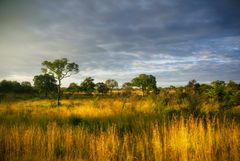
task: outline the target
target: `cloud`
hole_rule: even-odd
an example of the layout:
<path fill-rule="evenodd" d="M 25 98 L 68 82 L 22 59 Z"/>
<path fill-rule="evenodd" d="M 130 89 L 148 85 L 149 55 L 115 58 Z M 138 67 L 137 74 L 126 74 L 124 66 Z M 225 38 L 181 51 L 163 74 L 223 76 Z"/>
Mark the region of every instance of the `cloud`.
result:
<path fill-rule="evenodd" d="M 41 63 L 44 60 L 52 60 L 57 58 L 66 57 L 79 64 L 81 73 L 65 81 L 66 86 L 70 81 L 81 80 L 86 76 L 92 76 L 97 80 L 104 80 L 110 78 L 118 79 L 121 82 L 128 81 L 137 74 L 144 73 L 154 74 L 157 78 L 159 82 L 185 82 L 190 79 L 197 79 L 201 81 L 210 81 L 216 79 L 228 80 L 231 79 L 239 81 L 240 77 L 238 76 L 240 63 L 240 12 L 238 8 L 240 2 L 236 0 L 214 0 L 210 1 L 174 0 L 170 1 L 166 0 L 136 0 L 128 1 L 104 0 L 100 1 L 94 0 L 71 0 L 67 1 L 61 0 L 44 0 L 40 1 L 34 0 L 11 0 L 13 1 L 2 0 L 0 3 L 0 20 L 2 25 L 0 27 L 0 79 L 9 78 L 13 75 L 18 75 L 19 80 L 28 77 L 33 76 L 40 73 Z"/>

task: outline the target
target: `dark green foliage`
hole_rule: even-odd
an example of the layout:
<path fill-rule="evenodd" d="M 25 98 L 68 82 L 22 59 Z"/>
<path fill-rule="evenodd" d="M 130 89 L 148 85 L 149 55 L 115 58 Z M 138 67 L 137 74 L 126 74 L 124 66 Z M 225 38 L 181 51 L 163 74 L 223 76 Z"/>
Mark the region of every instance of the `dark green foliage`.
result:
<path fill-rule="evenodd" d="M 206 88 L 206 93 L 207 97 L 205 97 L 205 99 L 207 98 L 209 102 L 216 103 L 219 105 L 219 110 L 223 110 L 223 111 L 231 108 L 235 106 L 240 105 L 240 89 L 238 85 L 235 82 L 231 81 L 227 84 L 223 81 L 221 81 L 217 80 L 212 82 L 210 87 L 208 88 Z"/>
<path fill-rule="evenodd" d="M 1 80 L 0 86 L 0 90 L 2 93 L 15 92 L 17 93 L 21 91 L 21 87 L 20 83 L 19 83 L 15 81 L 11 81 L 3 80 L 2 82 Z"/>
<path fill-rule="evenodd" d="M 157 88 L 156 85 L 156 78 L 153 76 L 152 75 L 140 74 L 139 76 L 133 79 L 132 80 L 131 82 L 133 86 L 137 86 L 137 87 L 141 88 L 143 95 L 144 95 L 150 91 L 148 90 L 155 90 Z"/>
<path fill-rule="evenodd" d="M 77 84 L 73 82 L 74 83 L 70 83 L 69 88 L 68 86 L 67 91 L 74 93 L 74 92 L 78 92 L 80 89 L 80 88 Z"/>
<path fill-rule="evenodd" d="M 82 118 L 80 118 L 80 117 L 75 115 L 71 115 L 69 118 L 69 124 L 74 125 L 74 126 L 78 125 L 82 122 Z"/>
<path fill-rule="evenodd" d="M 22 88 L 22 91 L 26 92 L 24 93 L 30 92 L 34 91 L 33 90 L 31 83 L 27 81 L 23 81 L 21 84 Z"/>
<path fill-rule="evenodd" d="M 15 81 L 2 80 L 0 83 L 0 93 L 32 93 L 33 91 L 33 87 L 32 89 L 31 83 L 26 81 L 21 83 L 21 85 L 19 82 Z"/>
<path fill-rule="evenodd" d="M 225 110 L 231 108 L 235 106 L 240 105 L 240 86 L 238 85 L 233 81 L 229 81 L 225 88 L 225 95 L 223 99 L 224 101 L 223 108 L 222 106 L 223 110 Z"/>
<path fill-rule="evenodd" d="M 178 109 L 186 111 L 186 110 L 192 112 L 196 113 L 201 112 L 205 108 L 210 108 L 214 106 L 214 110 L 223 111 L 236 107 L 240 105 L 240 89 L 238 84 L 232 81 L 226 84 L 225 82 L 221 81 L 214 81 L 209 85 L 196 83 L 198 81 L 192 80 L 184 87 L 176 87 L 162 88 L 161 91 L 156 98 L 155 101 L 159 101 L 155 104 L 159 105 L 154 109 L 158 111 L 162 108 Z"/>
<path fill-rule="evenodd" d="M 87 77 L 80 85 L 80 89 L 88 94 L 91 94 L 95 89 L 95 83 L 93 81 L 95 80 L 90 77 Z"/>
<path fill-rule="evenodd" d="M 199 96 L 200 92 L 199 93 L 200 84 L 195 80 L 191 80 L 186 87 L 186 97 L 189 103 L 189 110 L 194 111 L 200 110 L 200 94 Z"/>
<path fill-rule="evenodd" d="M 109 89 L 106 84 L 102 83 L 104 82 L 100 82 L 96 84 L 96 88 L 97 92 L 101 93 L 102 95 L 108 92 L 109 90 Z"/>
<path fill-rule="evenodd" d="M 52 75 L 47 74 L 41 75 L 34 76 L 34 80 L 33 78 L 34 83 L 34 87 L 38 92 L 44 94 L 46 98 L 50 92 L 51 93 L 52 93 L 57 91 L 57 87 L 55 78 Z"/>

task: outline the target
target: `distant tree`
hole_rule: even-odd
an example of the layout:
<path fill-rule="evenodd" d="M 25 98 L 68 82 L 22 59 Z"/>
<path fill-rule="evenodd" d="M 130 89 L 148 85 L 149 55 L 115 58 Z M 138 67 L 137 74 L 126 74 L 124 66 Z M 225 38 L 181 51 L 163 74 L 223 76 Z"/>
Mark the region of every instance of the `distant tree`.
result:
<path fill-rule="evenodd" d="M 112 90 L 117 87 L 118 87 L 118 82 L 116 80 L 112 79 L 109 79 L 105 81 L 105 83 L 109 89 L 110 93 L 112 93 Z"/>
<path fill-rule="evenodd" d="M 137 86 L 137 87 L 141 88 L 143 96 L 144 94 L 145 96 L 146 91 L 153 90 L 155 90 L 157 88 L 156 85 L 156 78 L 153 76 L 152 75 L 140 74 L 139 76 L 133 79 L 132 80 L 131 82 L 133 86 Z"/>
<path fill-rule="evenodd" d="M 125 82 L 124 84 L 123 82 L 122 89 L 132 89 L 132 84 L 129 82 Z"/>
<path fill-rule="evenodd" d="M 55 78 L 54 77 L 54 76 L 47 74 L 43 74 L 45 75 L 38 75 L 34 76 L 34 80 L 33 78 L 34 84 L 34 88 L 40 93 L 44 93 L 45 97 L 47 97 L 49 92 L 50 93 L 56 91 L 57 91 L 57 87 Z"/>
<path fill-rule="evenodd" d="M 31 83 L 27 81 L 23 81 L 21 84 L 22 88 L 22 91 L 25 92 L 30 92 L 30 94 L 33 90 Z"/>
<path fill-rule="evenodd" d="M 23 81 L 21 84 L 21 86 L 31 87 L 32 86 L 30 82 L 26 81 Z"/>
<path fill-rule="evenodd" d="M 94 86 L 95 87 L 94 79 L 90 77 L 89 77 L 85 78 L 85 79 L 80 85 L 81 90 L 82 90 L 88 94 L 90 94 L 95 90 Z"/>
<path fill-rule="evenodd" d="M 207 95 L 208 90 L 211 88 L 212 88 L 212 86 L 208 84 L 201 84 L 199 88 L 200 95 L 201 93 L 203 96 L 204 97 L 208 96 Z"/>
<path fill-rule="evenodd" d="M 78 92 L 80 88 L 76 83 L 72 82 L 73 83 L 70 83 L 69 87 L 67 89 L 68 91 L 73 92 Z"/>
<path fill-rule="evenodd" d="M 96 84 L 96 88 L 97 92 L 102 94 L 102 95 L 108 92 L 109 90 L 109 89 L 106 84 L 102 83 L 104 82 L 100 82 Z"/>
<path fill-rule="evenodd" d="M 216 88 L 220 87 L 224 87 L 226 85 L 225 81 L 217 80 L 216 81 L 212 81 L 211 84 L 213 87 L 218 87 Z"/>
<path fill-rule="evenodd" d="M 2 80 L 0 83 L 0 93 L 4 93 L 9 92 L 9 91 L 11 87 L 11 82 L 6 80 Z"/>
<path fill-rule="evenodd" d="M 170 85 L 169 89 L 175 90 L 177 88 L 175 86 L 171 85 Z"/>
<path fill-rule="evenodd" d="M 192 80 L 188 82 L 187 87 L 196 92 L 200 87 L 200 85 L 196 80 Z"/>
<path fill-rule="evenodd" d="M 234 90 L 240 90 L 240 86 L 235 82 L 231 80 L 227 83 L 226 87 L 229 89 Z"/>
<path fill-rule="evenodd" d="M 236 106 L 240 105 L 240 88 L 237 83 L 233 82 L 235 81 L 230 80 L 227 84 L 225 88 L 224 106 L 224 110 L 227 109 L 229 109 L 235 106 Z"/>
<path fill-rule="evenodd" d="M 57 98 L 58 106 L 60 105 L 61 89 L 61 81 L 65 78 L 69 77 L 73 74 L 75 74 L 79 72 L 79 66 L 75 63 L 69 63 L 69 60 L 67 58 L 63 58 L 61 59 L 57 59 L 52 62 L 48 61 L 46 61 L 42 62 L 43 67 L 42 70 L 43 73 L 53 75 L 57 81 L 58 82 L 57 86 L 58 86 L 57 94 Z"/>
<path fill-rule="evenodd" d="M 227 104 L 229 103 L 228 99 L 227 99 L 229 95 L 228 94 L 226 88 L 226 83 L 224 81 L 220 81 L 218 80 L 216 81 L 211 82 L 211 87 L 207 90 L 207 94 L 209 99 L 209 102 L 213 103 L 218 105 L 220 110 L 222 111 L 230 107 Z"/>
<path fill-rule="evenodd" d="M 14 81 L 2 80 L 0 83 L 0 92 L 3 93 L 7 93 L 11 92 L 18 93 L 22 92 L 22 87 L 20 83 L 16 81 Z"/>
<path fill-rule="evenodd" d="M 195 112 L 199 111 L 201 106 L 200 105 L 201 102 L 200 101 L 201 99 L 200 98 L 199 91 L 200 85 L 196 80 L 193 80 L 189 81 L 186 87 L 187 93 L 187 98 L 189 105 L 189 109 Z"/>
<path fill-rule="evenodd" d="M 221 101 L 222 103 L 224 98 L 225 92 L 225 87 L 226 83 L 223 81 L 218 80 L 216 81 L 211 82 L 211 86 L 214 88 L 210 89 L 211 91 L 212 96 L 214 99 L 215 100 L 220 103 Z"/>

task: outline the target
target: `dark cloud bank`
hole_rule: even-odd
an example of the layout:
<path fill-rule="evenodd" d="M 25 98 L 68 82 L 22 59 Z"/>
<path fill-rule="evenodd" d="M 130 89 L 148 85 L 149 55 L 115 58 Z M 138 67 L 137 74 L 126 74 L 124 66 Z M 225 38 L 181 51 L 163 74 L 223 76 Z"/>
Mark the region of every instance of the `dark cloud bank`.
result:
<path fill-rule="evenodd" d="M 120 1 L 114 0 L 71 0 L 67 1 L 59 0 L 52 1 L 46 0 L 20 0 L 0 0 L 0 79 L 8 79 L 31 80 L 33 76 L 40 73 L 41 62 L 44 60 L 52 60 L 56 58 L 66 57 L 80 65 L 80 74 L 79 74 L 65 81 L 66 86 L 70 81 L 80 82 L 85 76 L 91 76 L 98 81 L 102 81 L 111 78 L 116 79 L 122 83 L 129 80 L 138 74 L 143 73 L 156 75 L 159 85 L 167 85 L 171 84 L 176 85 L 185 83 L 191 79 L 196 79 L 202 82 L 207 82 L 218 79 L 223 80 L 230 80 L 240 81 L 240 1 L 234 0 L 171 0 L 124 0 Z"/>

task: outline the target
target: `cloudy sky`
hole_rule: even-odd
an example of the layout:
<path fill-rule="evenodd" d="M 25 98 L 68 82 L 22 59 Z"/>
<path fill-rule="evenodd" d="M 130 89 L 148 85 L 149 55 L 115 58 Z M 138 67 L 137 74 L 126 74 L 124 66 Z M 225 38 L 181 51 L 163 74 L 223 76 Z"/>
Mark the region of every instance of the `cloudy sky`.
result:
<path fill-rule="evenodd" d="M 96 81 L 104 81 L 109 78 L 115 79 L 121 84 L 142 73 L 155 75 L 160 86 L 187 84 L 188 80 L 195 79 L 201 82 L 210 82 L 214 80 L 233 80 L 240 82 L 240 0 L 234 0 L 121 0 L 0 0 L 0 80 L 5 79 L 24 81 L 32 81 L 33 76 L 41 73 L 41 62 L 45 60 L 52 60 L 65 57 L 79 65 L 80 73 L 64 80 L 65 87 L 71 82 L 79 83 L 86 77 L 91 75 Z"/>

